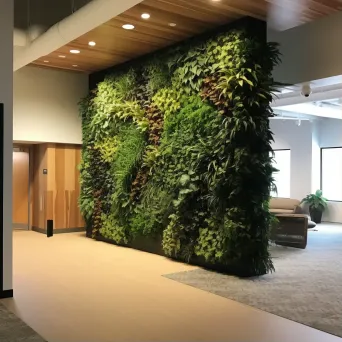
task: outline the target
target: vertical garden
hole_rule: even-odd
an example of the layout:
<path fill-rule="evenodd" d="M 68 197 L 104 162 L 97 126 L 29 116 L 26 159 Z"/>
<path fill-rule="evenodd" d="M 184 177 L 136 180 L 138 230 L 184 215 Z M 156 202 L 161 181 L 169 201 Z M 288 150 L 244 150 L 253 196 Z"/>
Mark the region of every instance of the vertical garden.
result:
<path fill-rule="evenodd" d="M 272 134 L 269 128 L 269 117 L 273 115 L 270 106 L 273 88 L 272 69 L 280 61 L 276 45 L 259 38 L 247 29 L 231 28 L 204 38 L 194 39 L 150 56 L 138 62 L 115 69 L 80 103 L 83 133 L 83 147 L 81 169 L 81 187 L 80 208 L 86 221 L 88 237 L 105 238 L 118 244 L 127 245 L 142 237 L 150 238 L 160 242 L 165 255 L 188 262 L 202 260 L 209 267 L 219 266 L 224 271 L 242 275 L 261 275 L 273 270 L 268 248 L 268 234 L 271 218 L 268 208 L 269 195 L 272 182 L 271 148 Z"/>

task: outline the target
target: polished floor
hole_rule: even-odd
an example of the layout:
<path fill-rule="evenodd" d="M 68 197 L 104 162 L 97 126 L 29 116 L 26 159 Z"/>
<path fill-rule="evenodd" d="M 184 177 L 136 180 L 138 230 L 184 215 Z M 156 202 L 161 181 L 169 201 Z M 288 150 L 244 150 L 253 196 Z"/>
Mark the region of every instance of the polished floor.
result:
<path fill-rule="evenodd" d="M 148 341 L 216 341 L 291 342 L 295 341 L 308 342 L 333 342 L 342 341 L 338 338 L 308 327 L 186 285 L 167 279 L 161 275 L 195 269 L 193 267 L 179 263 L 154 255 L 90 240 L 77 233 L 57 235 L 49 239 L 39 233 L 23 231 L 14 232 L 14 288 L 15 298 L 4 301 L 5 305 L 12 310 L 49 342 L 79 342 Z"/>

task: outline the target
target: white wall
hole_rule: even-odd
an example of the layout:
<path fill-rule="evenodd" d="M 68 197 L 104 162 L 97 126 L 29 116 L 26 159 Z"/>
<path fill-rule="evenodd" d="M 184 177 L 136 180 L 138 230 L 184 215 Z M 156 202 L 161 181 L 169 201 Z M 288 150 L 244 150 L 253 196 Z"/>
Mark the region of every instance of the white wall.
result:
<path fill-rule="evenodd" d="M 33 67 L 23 67 L 14 73 L 14 97 L 13 120 L 13 137 L 14 141 L 36 142 L 72 143 L 81 144 L 81 122 L 78 113 L 78 101 L 88 93 L 88 75 L 72 72 Z"/>
<path fill-rule="evenodd" d="M 320 146 L 323 147 L 338 147 L 342 146 L 342 120 L 336 119 L 324 119 L 326 120 L 322 120 L 322 122 L 320 125 Z"/>
<path fill-rule="evenodd" d="M 300 126 L 297 125 L 297 121 L 293 120 L 270 120 L 270 126 L 271 130 L 274 134 L 274 142 L 271 147 L 274 149 L 291 149 L 291 183 L 290 194 L 291 198 L 295 198 L 300 200 L 308 194 L 311 193 L 311 178 L 312 146 L 312 124 L 308 121 L 302 121 Z"/>
<path fill-rule="evenodd" d="M 4 104 L 4 133 L 3 140 L 4 144 L 3 173 L 3 195 L 5 200 L 3 202 L 3 246 L 1 246 L 3 257 L 3 265 L 0 265 L 0 269 L 3 273 L 3 285 L 3 290 L 12 290 L 12 201 L 12 153 L 13 149 L 12 140 L 12 124 L 13 102 L 13 13 L 13 0 L 0 0 L 0 40 L 1 44 L 0 65 L 0 102 Z"/>

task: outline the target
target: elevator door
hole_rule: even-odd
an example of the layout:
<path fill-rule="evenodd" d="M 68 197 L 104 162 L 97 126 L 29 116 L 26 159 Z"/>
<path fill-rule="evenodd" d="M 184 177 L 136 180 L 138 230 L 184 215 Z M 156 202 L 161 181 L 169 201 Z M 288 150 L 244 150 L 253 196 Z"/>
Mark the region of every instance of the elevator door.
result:
<path fill-rule="evenodd" d="M 18 151 L 14 151 L 13 154 L 13 215 L 12 220 L 14 229 L 29 229 L 29 151 L 25 149 L 21 149 Z"/>

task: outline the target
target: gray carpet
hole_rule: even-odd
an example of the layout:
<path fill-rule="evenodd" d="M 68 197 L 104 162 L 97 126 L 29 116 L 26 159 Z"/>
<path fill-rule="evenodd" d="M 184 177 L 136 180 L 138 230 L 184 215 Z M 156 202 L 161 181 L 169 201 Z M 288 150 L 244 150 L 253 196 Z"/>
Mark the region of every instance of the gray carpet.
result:
<path fill-rule="evenodd" d="M 276 272 L 258 278 L 242 279 L 200 269 L 168 275 L 166 277 L 179 282 L 219 295 L 289 319 L 338 336 L 342 337 L 342 225 L 323 224 L 317 226 L 318 231 L 309 231 L 307 249 L 303 250 L 278 246 L 270 246 Z"/>
<path fill-rule="evenodd" d="M 39 336 L 36 332 L 27 325 L 20 319 L 12 313 L 4 306 L 0 302 L 0 341 L 3 342 L 47 342 L 43 338 Z"/>

